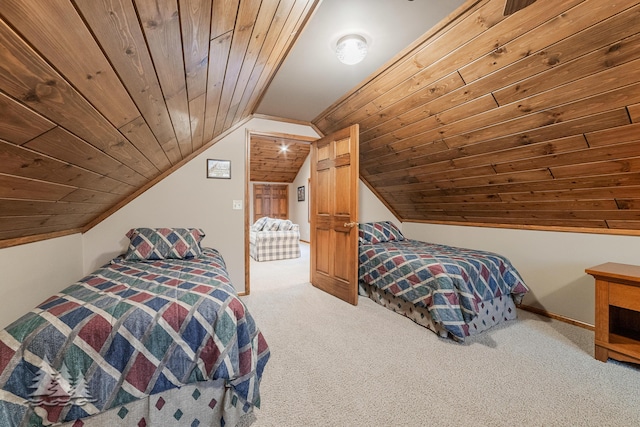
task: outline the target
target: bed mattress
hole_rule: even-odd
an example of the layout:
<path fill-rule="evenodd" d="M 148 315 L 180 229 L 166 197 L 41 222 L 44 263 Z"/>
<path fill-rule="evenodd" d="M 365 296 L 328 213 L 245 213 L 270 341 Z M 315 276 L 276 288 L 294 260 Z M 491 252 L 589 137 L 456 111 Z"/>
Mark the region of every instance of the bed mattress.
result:
<path fill-rule="evenodd" d="M 193 384 L 215 381 L 227 397 L 225 404 L 247 414 L 260 403 L 259 383 L 270 353 L 266 342 L 251 316 L 237 296 L 227 273 L 223 259 L 215 249 L 205 248 L 199 258 L 133 262 L 118 258 L 50 298 L 0 332 L 0 426 L 31 426 L 52 425 L 84 418 L 146 399 L 151 396 Z M 224 424 L 225 411 L 221 409 L 218 422 Z M 150 420 L 145 419 L 133 425 L 150 425 Z"/>

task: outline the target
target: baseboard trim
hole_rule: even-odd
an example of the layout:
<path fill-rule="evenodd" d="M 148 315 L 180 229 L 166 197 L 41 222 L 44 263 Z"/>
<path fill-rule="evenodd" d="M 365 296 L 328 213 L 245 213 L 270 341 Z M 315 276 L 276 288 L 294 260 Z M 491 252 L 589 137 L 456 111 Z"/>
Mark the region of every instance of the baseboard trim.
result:
<path fill-rule="evenodd" d="M 547 317 L 552 319 L 561 321 L 567 323 L 592 331 L 596 330 L 593 325 L 580 321 L 575 320 L 564 316 L 548 312 L 546 310 L 524 304 L 517 305 L 517 307 L 523 310 L 527 311 Z"/>

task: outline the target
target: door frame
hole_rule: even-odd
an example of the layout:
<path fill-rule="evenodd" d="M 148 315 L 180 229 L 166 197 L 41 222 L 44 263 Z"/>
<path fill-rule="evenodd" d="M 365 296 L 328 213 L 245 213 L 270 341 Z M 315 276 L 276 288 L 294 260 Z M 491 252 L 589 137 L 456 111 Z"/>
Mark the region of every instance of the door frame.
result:
<path fill-rule="evenodd" d="M 256 135 L 292 139 L 310 144 L 321 137 L 315 137 L 284 133 L 286 132 L 272 132 L 246 129 L 245 138 L 245 169 L 244 204 L 244 247 L 245 269 L 244 292 L 239 292 L 239 296 L 250 295 L 250 266 L 251 262 L 250 253 L 250 235 L 251 219 L 249 203 L 251 203 L 250 196 L 251 140 L 251 136 Z M 289 192 L 289 197 L 295 193 Z M 312 203 L 309 199 L 308 203 Z"/>

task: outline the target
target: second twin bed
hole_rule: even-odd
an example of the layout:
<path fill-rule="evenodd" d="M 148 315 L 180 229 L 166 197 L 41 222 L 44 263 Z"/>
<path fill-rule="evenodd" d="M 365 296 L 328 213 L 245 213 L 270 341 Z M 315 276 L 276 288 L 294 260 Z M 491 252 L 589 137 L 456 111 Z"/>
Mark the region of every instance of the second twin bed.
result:
<path fill-rule="evenodd" d="M 359 282 L 361 294 L 390 309 L 408 317 L 417 323 L 430 329 L 443 337 L 449 337 L 459 341 L 482 332 L 497 324 L 517 317 L 516 306 L 528 290 L 519 274 L 506 257 L 494 253 L 423 242 L 404 238 L 403 234 L 389 221 L 363 224 L 359 225 Z"/>

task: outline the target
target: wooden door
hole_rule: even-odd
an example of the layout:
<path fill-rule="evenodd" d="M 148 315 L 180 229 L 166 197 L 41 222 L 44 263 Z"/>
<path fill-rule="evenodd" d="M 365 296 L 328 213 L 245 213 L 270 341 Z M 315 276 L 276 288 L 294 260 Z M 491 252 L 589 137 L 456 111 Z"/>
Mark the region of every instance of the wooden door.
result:
<path fill-rule="evenodd" d="M 288 194 L 288 185 L 271 185 L 271 211 L 269 216 L 273 218 L 282 219 L 288 219 L 288 207 L 289 203 Z"/>
<path fill-rule="evenodd" d="M 359 125 L 355 125 L 334 133 L 312 143 L 311 150 L 311 224 L 310 232 L 311 284 L 353 305 L 357 305 L 358 243 L 358 231 L 357 226 L 358 214 L 359 144 Z"/>
<path fill-rule="evenodd" d="M 284 219 L 288 219 L 288 185 L 276 184 L 254 184 L 254 194 L 253 198 L 254 210 L 254 215 L 253 222 L 262 217 L 267 216 L 273 218 Z"/>
<path fill-rule="evenodd" d="M 270 187 L 262 184 L 254 184 L 253 189 L 253 203 L 254 207 L 253 211 L 254 215 L 253 222 L 260 218 L 268 215 L 271 209 L 270 205 L 271 201 L 271 191 Z"/>

